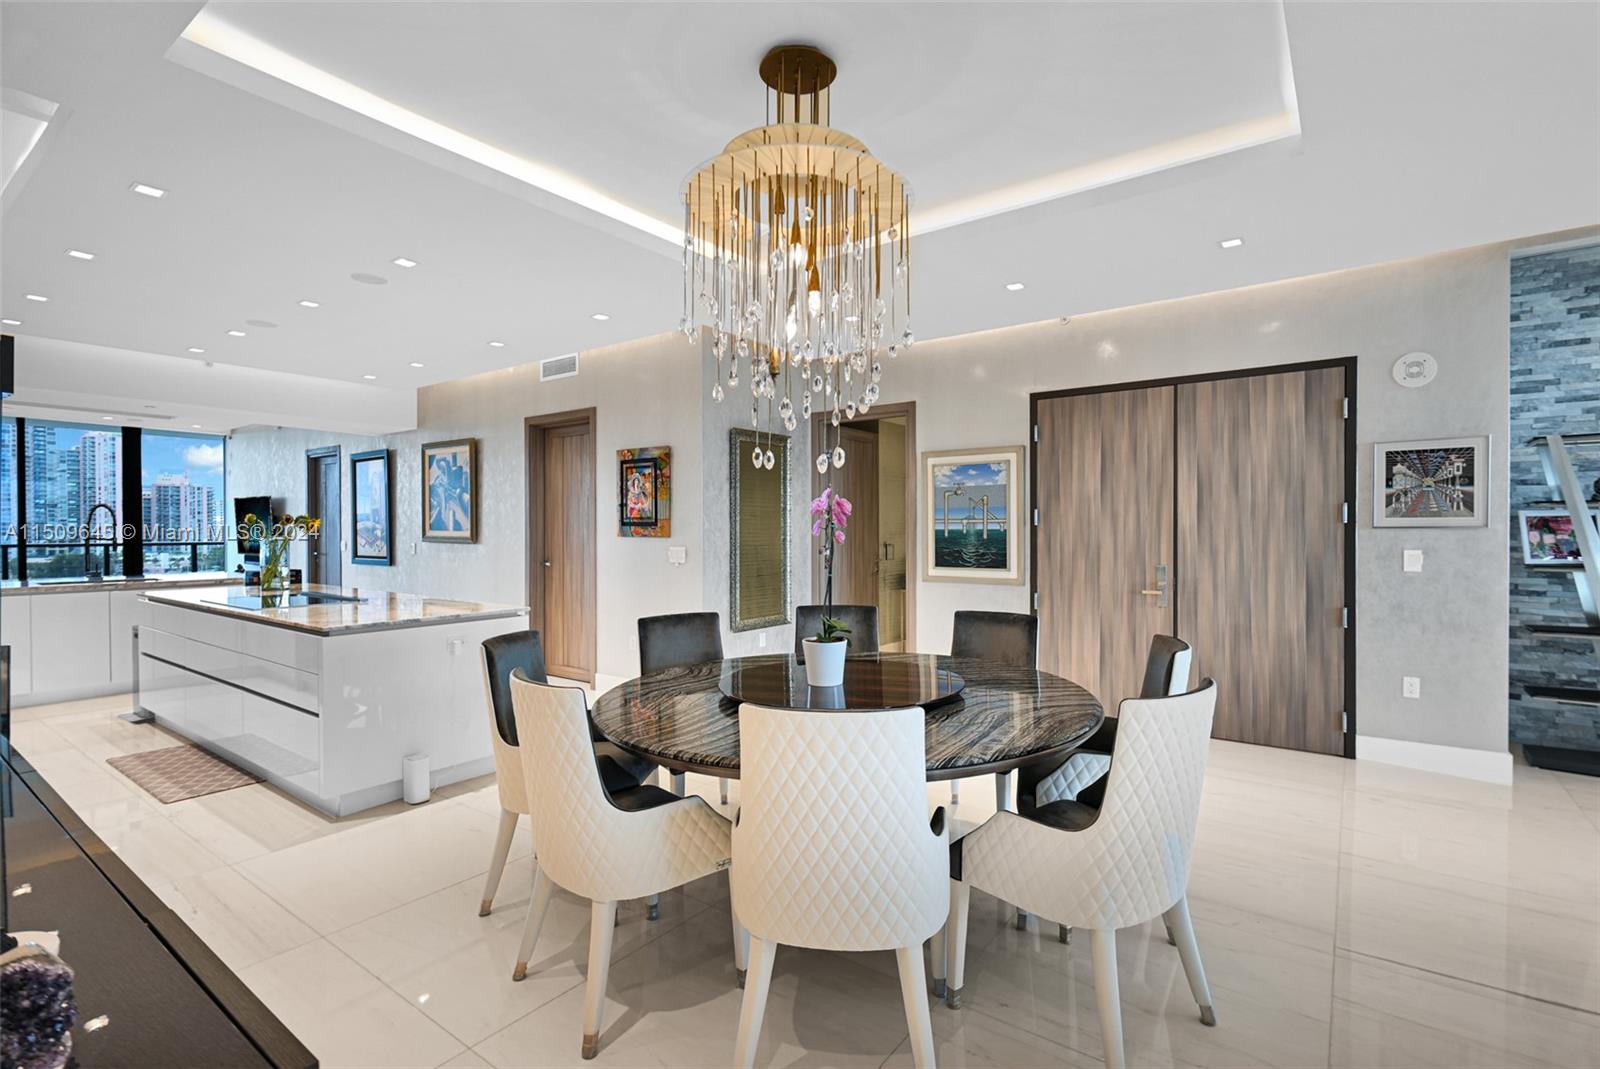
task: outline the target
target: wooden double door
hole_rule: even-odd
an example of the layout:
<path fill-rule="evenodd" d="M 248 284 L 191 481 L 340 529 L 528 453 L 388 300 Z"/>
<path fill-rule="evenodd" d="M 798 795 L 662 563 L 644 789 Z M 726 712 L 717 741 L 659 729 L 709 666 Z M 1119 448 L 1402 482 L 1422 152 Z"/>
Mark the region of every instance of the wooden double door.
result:
<path fill-rule="evenodd" d="M 1219 685 L 1214 737 L 1324 753 L 1346 753 L 1349 468 L 1346 407 L 1348 363 L 1119 389 L 1035 396 L 1034 500 L 1040 512 L 1034 534 L 1034 581 L 1039 618 L 1041 666 L 1083 684 L 1112 712 L 1122 699 L 1139 695 L 1151 635 L 1174 634 L 1194 646 L 1192 683 L 1209 676 Z"/>

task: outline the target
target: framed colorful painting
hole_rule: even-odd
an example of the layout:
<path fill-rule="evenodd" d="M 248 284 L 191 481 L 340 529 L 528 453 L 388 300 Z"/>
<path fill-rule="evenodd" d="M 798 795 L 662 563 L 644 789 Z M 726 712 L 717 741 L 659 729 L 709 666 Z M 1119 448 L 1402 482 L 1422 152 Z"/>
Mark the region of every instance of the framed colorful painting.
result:
<path fill-rule="evenodd" d="M 1024 446 L 933 452 L 923 453 L 922 519 L 924 580 L 1008 584 L 1024 582 L 1021 548 L 1024 503 L 1022 497 Z"/>
<path fill-rule="evenodd" d="M 476 543 L 478 535 L 477 465 L 477 439 L 469 438 L 424 444 L 421 448 L 422 494 L 422 537 L 424 541 L 455 543 Z"/>
<path fill-rule="evenodd" d="M 1489 436 L 1374 444 L 1373 527 L 1476 527 L 1488 524 L 1490 440 Z"/>
<path fill-rule="evenodd" d="M 671 450 L 669 446 L 618 450 L 619 537 L 671 537 Z"/>
<path fill-rule="evenodd" d="M 393 563 L 392 514 L 392 490 L 390 476 L 390 455 L 387 448 L 351 454 L 350 462 L 352 497 L 352 563 L 387 566 Z"/>

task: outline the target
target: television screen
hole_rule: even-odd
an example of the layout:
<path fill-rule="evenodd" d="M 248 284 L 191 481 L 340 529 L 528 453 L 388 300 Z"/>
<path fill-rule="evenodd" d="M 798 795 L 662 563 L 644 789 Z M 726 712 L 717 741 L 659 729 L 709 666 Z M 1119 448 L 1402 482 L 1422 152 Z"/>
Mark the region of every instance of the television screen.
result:
<path fill-rule="evenodd" d="M 270 524 L 273 513 L 271 498 L 266 496 L 234 498 L 234 516 L 237 533 L 237 551 L 247 559 L 253 561 L 259 557 L 259 539 L 247 536 L 245 517 L 252 514 Z"/>

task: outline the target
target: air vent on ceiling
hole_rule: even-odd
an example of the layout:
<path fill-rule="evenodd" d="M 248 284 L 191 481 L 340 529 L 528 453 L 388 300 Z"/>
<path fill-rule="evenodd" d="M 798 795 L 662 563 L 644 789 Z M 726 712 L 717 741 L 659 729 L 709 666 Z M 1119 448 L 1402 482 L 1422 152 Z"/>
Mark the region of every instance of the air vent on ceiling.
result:
<path fill-rule="evenodd" d="M 576 376 L 579 372 L 578 354 L 574 353 L 551 358 L 540 361 L 540 382 Z"/>

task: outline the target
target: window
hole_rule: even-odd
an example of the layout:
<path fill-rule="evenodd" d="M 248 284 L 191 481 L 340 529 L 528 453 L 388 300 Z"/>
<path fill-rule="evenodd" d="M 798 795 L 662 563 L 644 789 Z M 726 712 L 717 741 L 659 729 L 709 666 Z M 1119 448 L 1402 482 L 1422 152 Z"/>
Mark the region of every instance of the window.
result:
<path fill-rule="evenodd" d="M 144 538 L 144 574 L 198 571 L 221 571 L 224 567 L 225 536 L 224 521 L 224 473 L 225 439 L 219 436 L 178 434 L 149 431 L 142 433 L 141 516 Z"/>
<path fill-rule="evenodd" d="M 27 419 L 23 423 L 23 463 L 25 467 L 25 533 L 28 579 L 79 576 L 89 573 L 122 575 L 121 530 L 124 519 L 120 492 L 122 463 L 122 431 L 114 428 L 100 428 Z"/>
<path fill-rule="evenodd" d="M 19 520 L 17 510 L 17 433 L 16 420 L 10 417 L 0 418 L 0 579 L 12 579 L 18 576 L 18 559 L 16 553 Z"/>

